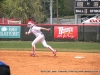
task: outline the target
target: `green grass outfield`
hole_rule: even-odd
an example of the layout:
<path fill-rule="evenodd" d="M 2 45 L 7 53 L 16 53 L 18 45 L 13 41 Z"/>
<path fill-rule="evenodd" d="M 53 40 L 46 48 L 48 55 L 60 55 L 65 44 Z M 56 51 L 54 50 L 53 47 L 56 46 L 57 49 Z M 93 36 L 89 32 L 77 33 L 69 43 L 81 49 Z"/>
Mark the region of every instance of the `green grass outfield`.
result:
<path fill-rule="evenodd" d="M 96 53 L 100 53 L 100 43 L 92 42 L 46 42 L 59 52 L 89 52 L 92 53 L 90 52 Z M 23 51 L 21 50 L 26 51 L 27 49 L 27 51 L 31 50 L 31 42 L 33 41 L 0 41 L 0 50 L 16 50 Z M 41 43 L 37 43 L 39 44 L 36 44 L 36 50 L 39 51 L 50 51 L 48 49 L 44 48 L 42 44 Z"/>

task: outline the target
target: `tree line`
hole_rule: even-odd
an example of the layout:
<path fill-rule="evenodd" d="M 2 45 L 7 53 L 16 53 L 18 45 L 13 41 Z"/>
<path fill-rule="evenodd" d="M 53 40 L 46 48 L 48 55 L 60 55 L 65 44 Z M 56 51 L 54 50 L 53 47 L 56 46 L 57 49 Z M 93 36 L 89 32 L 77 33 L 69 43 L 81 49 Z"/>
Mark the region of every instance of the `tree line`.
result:
<path fill-rule="evenodd" d="M 34 17 L 34 20 L 39 23 L 41 23 L 45 21 L 50 15 L 50 0 L 0 0 L 0 17 L 13 18 L 27 19 L 29 17 Z M 74 15 L 74 0 L 58 0 L 53 0 L 53 7 L 52 5 L 53 9 L 52 7 L 53 13 L 53 17 L 57 17 L 57 7 L 58 9 L 58 13 L 59 17 L 69 16 L 70 15 Z M 57 5 L 57 1 L 58 1 L 58 8 Z"/>

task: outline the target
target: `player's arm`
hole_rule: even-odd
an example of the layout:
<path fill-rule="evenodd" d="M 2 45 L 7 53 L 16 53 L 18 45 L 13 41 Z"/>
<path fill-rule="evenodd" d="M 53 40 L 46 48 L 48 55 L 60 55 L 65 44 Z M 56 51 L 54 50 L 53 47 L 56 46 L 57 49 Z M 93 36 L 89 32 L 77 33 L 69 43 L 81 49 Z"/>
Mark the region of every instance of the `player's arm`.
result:
<path fill-rule="evenodd" d="M 41 27 L 41 31 L 42 30 L 50 31 L 52 29 L 48 28 L 45 28 Z"/>

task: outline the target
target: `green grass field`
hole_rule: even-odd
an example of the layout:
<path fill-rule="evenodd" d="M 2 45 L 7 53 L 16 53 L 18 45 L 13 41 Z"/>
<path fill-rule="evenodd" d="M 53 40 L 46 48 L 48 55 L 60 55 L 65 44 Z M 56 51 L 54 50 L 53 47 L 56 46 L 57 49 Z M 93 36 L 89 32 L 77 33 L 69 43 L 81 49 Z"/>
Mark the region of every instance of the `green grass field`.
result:
<path fill-rule="evenodd" d="M 92 42 L 46 42 L 53 47 L 55 49 L 60 52 L 91 52 L 89 53 L 93 52 L 96 53 L 100 53 L 100 43 Z M 25 50 L 26 51 L 27 50 L 31 50 L 31 42 L 33 41 L 0 41 L 0 50 Z M 39 43 L 35 45 L 37 46 L 36 47 L 37 51 L 48 51 L 46 48 L 45 49 L 41 43 Z"/>

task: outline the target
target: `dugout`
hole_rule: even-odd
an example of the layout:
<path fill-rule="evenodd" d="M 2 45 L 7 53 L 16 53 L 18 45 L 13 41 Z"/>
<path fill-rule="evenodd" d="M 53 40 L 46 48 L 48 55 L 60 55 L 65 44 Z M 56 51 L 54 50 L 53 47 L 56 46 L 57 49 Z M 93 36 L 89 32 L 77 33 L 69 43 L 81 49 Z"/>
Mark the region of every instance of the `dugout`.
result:
<path fill-rule="evenodd" d="M 0 61 L 0 75 L 10 75 L 10 67 L 4 63 L 5 62 Z"/>

